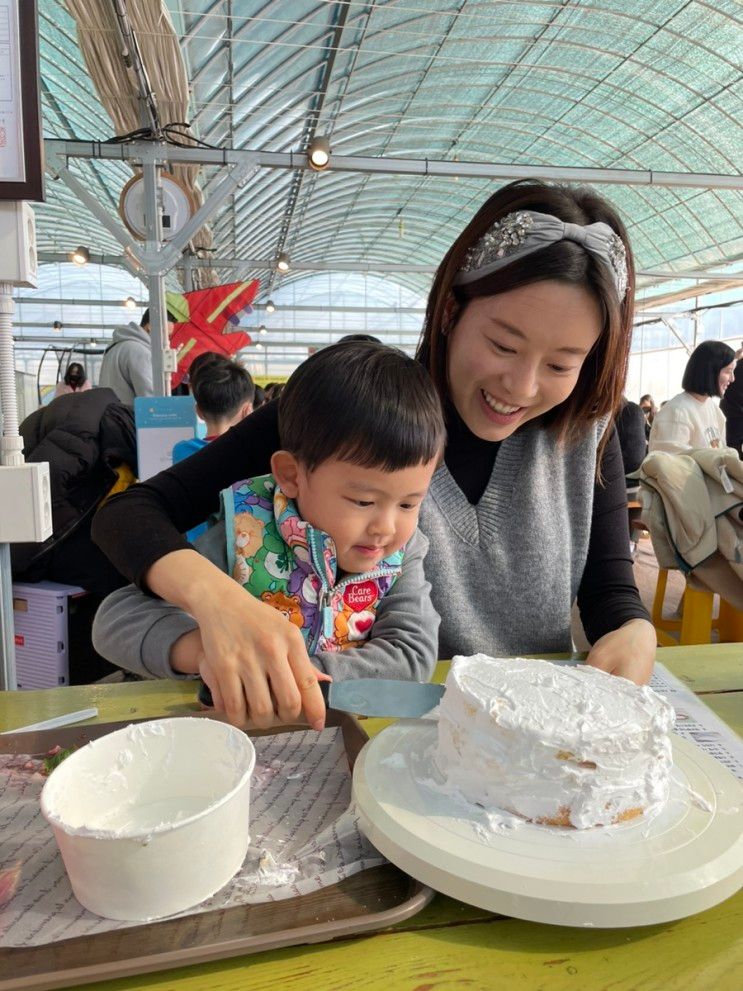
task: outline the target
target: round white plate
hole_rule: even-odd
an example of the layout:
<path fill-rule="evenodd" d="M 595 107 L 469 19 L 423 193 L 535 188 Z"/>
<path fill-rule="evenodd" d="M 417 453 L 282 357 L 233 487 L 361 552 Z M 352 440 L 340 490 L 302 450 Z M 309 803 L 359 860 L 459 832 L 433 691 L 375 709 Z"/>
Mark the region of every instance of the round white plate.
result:
<path fill-rule="evenodd" d="M 504 915 L 551 924 L 593 927 L 624 927 L 662 923 L 702 911 L 733 895 L 743 883 L 743 788 L 728 770 L 687 741 L 673 736 L 674 780 L 668 804 L 657 816 L 613 827 L 578 830 L 540 826 L 519 821 L 516 825 L 495 827 L 485 810 L 437 791 L 440 778 L 431 759 L 437 736 L 436 722 L 425 720 L 395 723 L 369 742 L 356 760 L 352 788 L 360 815 L 360 826 L 370 840 L 392 863 L 432 888 L 460 900 Z"/>

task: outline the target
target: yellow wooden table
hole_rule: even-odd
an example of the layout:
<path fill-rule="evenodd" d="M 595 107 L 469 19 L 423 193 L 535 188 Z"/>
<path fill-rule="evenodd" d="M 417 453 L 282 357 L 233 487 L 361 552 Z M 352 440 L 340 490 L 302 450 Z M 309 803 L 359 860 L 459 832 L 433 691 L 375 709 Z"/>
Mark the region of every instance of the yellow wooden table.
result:
<path fill-rule="evenodd" d="M 439 895 L 424 911 L 394 929 L 333 943 L 290 948 L 208 964 L 87 985 L 93 991 L 113 991 L 124 988 L 158 991 L 333 991 L 362 988 L 366 991 L 533 991 L 710 991 L 739 991 L 743 984 L 743 891 L 715 908 L 679 922 L 635 929 L 593 930 L 560 928 L 503 918 Z M 188 712 L 194 710 L 194 685 L 181 682 L 141 682 L 0 694 L 0 731 L 77 709 L 98 706 L 99 720 L 107 722 Z M 743 732 L 743 644 L 661 648 L 657 657 L 738 732 Z M 386 724 L 384 720 L 366 720 L 364 726 L 373 734 Z M 437 681 L 443 677 L 445 665 L 438 666 Z"/>

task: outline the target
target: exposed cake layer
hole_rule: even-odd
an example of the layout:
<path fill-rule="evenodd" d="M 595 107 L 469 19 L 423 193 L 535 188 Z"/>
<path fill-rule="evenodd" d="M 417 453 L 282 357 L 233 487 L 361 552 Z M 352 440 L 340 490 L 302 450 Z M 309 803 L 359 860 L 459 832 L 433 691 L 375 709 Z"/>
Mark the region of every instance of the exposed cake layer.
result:
<path fill-rule="evenodd" d="M 616 823 L 654 810 L 667 800 L 672 762 L 669 734 L 676 716 L 671 705 L 651 689 L 584 665 L 573 667 L 521 658 L 497 659 L 481 654 L 454 658 L 440 707 L 436 763 L 450 786 L 478 805 L 507 809 L 529 820 L 582 828 Z"/>

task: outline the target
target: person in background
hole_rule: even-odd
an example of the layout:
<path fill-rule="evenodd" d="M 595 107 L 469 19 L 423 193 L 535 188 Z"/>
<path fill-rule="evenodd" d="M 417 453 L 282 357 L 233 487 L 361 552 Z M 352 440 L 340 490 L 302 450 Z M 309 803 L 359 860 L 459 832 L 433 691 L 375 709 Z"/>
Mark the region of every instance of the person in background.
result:
<path fill-rule="evenodd" d="M 190 386 L 197 414 L 206 424 L 206 438 L 194 438 L 179 441 L 173 448 L 173 463 L 179 462 L 195 453 L 211 441 L 220 436 L 252 412 L 255 388 L 252 378 L 246 370 L 235 362 L 213 352 L 206 352 L 195 359 L 190 368 Z"/>
<path fill-rule="evenodd" d="M 240 607 L 247 634 L 253 600 L 270 608 L 296 648 L 311 655 L 314 666 L 310 688 L 325 675 L 337 680 L 367 677 L 429 680 L 436 662 L 438 622 L 422 567 L 428 541 L 416 529 L 419 510 L 443 449 L 445 432 L 440 401 L 425 368 L 399 350 L 365 341 L 326 347 L 301 364 L 291 376 L 279 403 L 279 427 L 282 448 L 271 457 L 271 474 L 239 480 L 221 492 L 222 516 L 197 543 L 199 551 L 230 578 L 228 594 Z M 232 693 L 248 692 L 250 718 L 269 717 L 283 680 L 292 679 L 291 670 L 276 670 L 270 684 L 251 682 L 248 670 L 223 663 L 206 649 L 198 622 L 191 616 L 130 586 L 104 602 L 95 620 L 93 640 L 103 655 L 138 673 L 156 677 L 201 674 L 219 710 Z"/>
<path fill-rule="evenodd" d="M 262 406 L 265 401 L 265 390 L 260 386 L 256 384 L 254 393 L 253 408 L 255 410 Z"/>
<path fill-rule="evenodd" d="M 650 431 L 657 409 L 652 396 L 650 394 L 646 394 L 641 397 L 639 404 L 645 418 L 645 433 L 646 441 L 649 439 Z"/>
<path fill-rule="evenodd" d="M 726 418 L 726 440 L 727 446 L 734 448 L 743 460 L 743 345 L 736 353 L 736 363 L 733 380 L 728 387 L 723 396 L 720 404 L 720 408 Z"/>
<path fill-rule="evenodd" d="M 253 411 L 254 386 L 252 377 L 242 366 L 214 352 L 206 352 L 195 358 L 189 369 L 190 387 L 194 400 L 197 414 L 206 424 L 206 434 L 204 438 L 195 437 L 177 442 L 173 449 L 173 465 L 191 456 L 239 422 Z M 187 538 L 192 543 L 207 530 L 208 521 L 187 531 Z"/>
<path fill-rule="evenodd" d="M 284 383 L 278 382 L 271 382 L 266 385 L 265 390 L 265 402 L 268 403 L 275 400 L 278 400 L 284 388 Z"/>
<path fill-rule="evenodd" d="M 80 391 L 86 391 L 91 389 L 90 381 L 87 378 L 84 366 L 78 362 L 71 362 L 68 366 L 62 382 L 57 383 L 55 391 L 55 398 L 67 394 Z"/>
<path fill-rule="evenodd" d="M 150 396 L 154 395 L 150 333 L 150 313 L 149 308 L 144 312 L 139 325 L 133 322 L 114 328 L 112 342 L 104 352 L 99 379 L 99 386 L 111 388 L 123 404 L 132 405 L 135 397 Z M 167 310 L 167 329 L 168 337 L 172 334 L 176 317 Z"/>
<path fill-rule="evenodd" d="M 662 451 L 673 454 L 681 454 L 694 449 L 725 446 L 725 417 L 714 400 L 723 396 L 733 379 L 735 352 L 725 343 L 718 341 L 703 341 L 692 353 L 687 363 L 682 380 L 683 391 L 664 404 L 655 415 L 649 438 L 648 453 Z"/>
<path fill-rule="evenodd" d="M 635 471 L 641 464 L 647 453 L 647 443 L 645 435 L 645 417 L 640 406 L 622 397 L 622 404 L 615 424 L 619 439 L 625 475 Z M 628 486 L 637 487 L 637 481 L 628 481 Z"/>
<path fill-rule="evenodd" d="M 522 180 L 498 188 L 458 234 L 433 279 L 417 360 L 430 372 L 442 400 L 448 433 L 444 457 L 420 512 L 420 531 L 430 540 L 425 565 L 434 607 L 441 617 L 438 657 L 484 652 L 497 657 L 571 650 L 571 608 L 576 599 L 591 648 L 586 663 L 642 684 L 650 679 L 655 658 L 657 635 L 637 592 L 629 549 L 625 476 L 616 430 L 606 428 L 620 406 L 632 336 L 634 268 L 627 232 L 612 205 L 592 190 Z M 229 720 L 240 726 L 254 687 L 270 683 L 275 712 L 283 719 L 296 718 L 301 707 L 311 726 L 322 720 L 325 709 L 308 657 L 298 654 L 285 620 L 256 599 L 239 599 L 222 573 L 188 546 L 181 533 L 219 507 L 219 492 L 239 479 L 264 473 L 279 445 L 276 405 L 269 403 L 201 452 L 108 503 L 96 516 L 94 537 L 131 580 L 189 612 L 198 621 L 209 662 L 242 671 L 242 679 L 223 700 Z M 382 428 L 395 420 L 393 406 L 379 421 Z M 135 529 L 126 523 L 134 516 L 141 525 Z M 284 673 L 276 690 L 275 671 Z"/>

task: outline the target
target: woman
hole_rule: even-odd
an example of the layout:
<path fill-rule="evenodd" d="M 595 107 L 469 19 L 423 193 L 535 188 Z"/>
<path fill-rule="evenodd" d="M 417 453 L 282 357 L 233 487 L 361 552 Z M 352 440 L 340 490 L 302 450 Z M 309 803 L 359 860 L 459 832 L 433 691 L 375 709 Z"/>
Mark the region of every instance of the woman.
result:
<path fill-rule="evenodd" d="M 725 417 L 713 397 L 721 398 L 733 380 L 735 369 L 735 353 L 732 348 L 720 341 L 703 341 L 694 351 L 687 362 L 682 381 L 683 391 L 663 405 L 654 418 L 649 440 L 649 453 L 661 451 L 673 454 L 681 454 L 694 449 L 726 446 L 725 437 L 726 432 Z"/>
<path fill-rule="evenodd" d="M 570 649 L 570 606 L 576 597 L 592 648 L 588 663 L 641 682 L 649 680 L 655 652 L 655 633 L 636 591 L 629 554 L 624 477 L 620 448 L 610 420 L 621 400 L 631 338 L 633 267 L 625 230 L 611 207 L 594 193 L 521 181 L 502 188 L 484 204 L 447 253 L 433 282 L 418 357 L 430 370 L 446 408 L 449 434 L 444 464 L 436 473 L 419 522 L 431 545 L 425 568 L 442 621 L 439 656 L 484 651 L 492 654 L 533 653 Z M 195 616 L 229 718 L 238 725 L 248 713 L 261 726 L 271 715 L 249 709 L 254 686 L 269 681 L 279 718 L 294 719 L 302 706 L 311 725 L 322 725 L 324 709 L 313 669 L 296 632 L 187 546 L 180 534 L 216 510 L 220 490 L 246 475 L 263 473 L 278 442 L 275 404 L 269 404 L 200 453 L 106 505 L 95 518 L 95 538 L 124 574 Z M 135 536 L 129 526 L 132 517 L 141 522 Z"/>
<path fill-rule="evenodd" d="M 55 390 L 55 398 L 59 396 L 79 391 L 91 390 L 91 384 L 87 379 L 84 366 L 78 362 L 73 362 L 68 365 L 62 382 L 58 383 Z"/>

